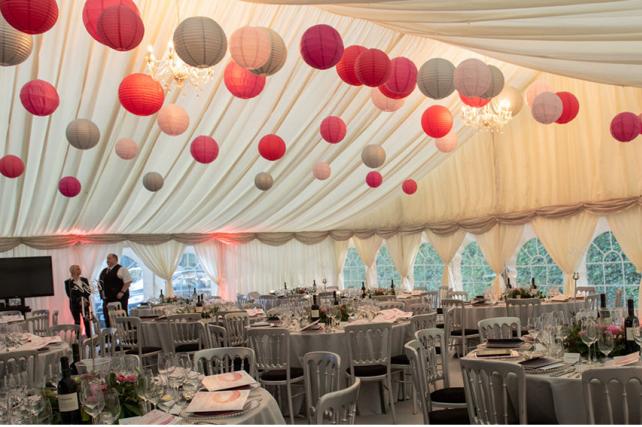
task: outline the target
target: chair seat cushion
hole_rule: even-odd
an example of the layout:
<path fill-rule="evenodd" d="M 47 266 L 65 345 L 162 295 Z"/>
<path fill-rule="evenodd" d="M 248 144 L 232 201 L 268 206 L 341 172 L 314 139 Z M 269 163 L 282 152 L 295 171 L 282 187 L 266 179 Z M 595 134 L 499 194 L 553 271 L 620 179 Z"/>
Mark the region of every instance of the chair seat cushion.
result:
<path fill-rule="evenodd" d="M 146 354 L 155 352 L 160 351 L 163 349 L 159 347 L 149 346 L 143 346 L 141 350 L 141 354 L 145 355 Z M 135 354 L 139 354 L 138 350 L 136 349 L 129 349 L 125 351 L 125 353 L 130 355 Z"/>
<path fill-rule="evenodd" d="M 464 333 L 466 336 L 472 335 L 476 335 L 480 332 L 476 329 L 466 329 L 465 328 Z M 461 329 L 459 329 L 451 331 L 450 335 L 453 336 L 461 336 Z"/>
<path fill-rule="evenodd" d="M 368 377 L 384 375 L 387 373 L 387 367 L 383 365 L 368 365 L 364 366 L 355 366 L 355 377 Z M 349 374 L 351 373 L 349 368 L 345 370 Z"/>
<path fill-rule="evenodd" d="M 190 344 L 185 344 L 176 346 L 175 348 L 175 352 L 194 352 L 200 350 L 199 344 L 197 343 L 188 343 Z"/>
<path fill-rule="evenodd" d="M 438 323 L 437 322 L 436 327 L 440 329 L 444 329 L 444 325 L 445 327 L 444 323 Z"/>
<path fill-rule="evenodd" d="M 466 424 L 470 424 L 467 408 L 456 408 L 454 409 L 450 409 L 438 410 L 429 412 L 429 418 L 430 424 L 460 424 L 458 425 Z"/>
<path fill-rule="evenodd" d="M 264 372 L 260 374 L 260 379 L 267 381 L 285 381 L 287 376 L 287 371 L 283 369 L 281 370 L 273 370 Z M 303 376 L 303 369 L 298 367 L 290 367 L 290 379 L 298 378 Z"/>
<path fill-rule="evenodd" d="M 396 365 L 409 365 L 410 363 L 409 359 L 408 358 L 405 354 L 401 354 L 401 355 L 391 357 L 391 364 Z"/>
<path fill-rule="evenodd" d="M 433 391 L 430 395 L 431 399 L 433 403 L 466 403 L 465 395 L 464 387 L 450 387 Z"/>

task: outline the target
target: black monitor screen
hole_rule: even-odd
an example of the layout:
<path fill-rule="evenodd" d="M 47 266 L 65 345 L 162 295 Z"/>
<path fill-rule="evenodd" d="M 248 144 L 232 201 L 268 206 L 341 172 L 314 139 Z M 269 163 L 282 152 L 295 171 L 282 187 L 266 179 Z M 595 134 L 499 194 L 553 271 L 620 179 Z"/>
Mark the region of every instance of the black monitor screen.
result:
<path fill-rule="evenodd" d="M 52 264 L 52 260 L 50 256 L 44 256 L 40 257 L 32 257 L 0 258 L 0 298 L 6 298 L 52 296 L 54 295 Z"/>

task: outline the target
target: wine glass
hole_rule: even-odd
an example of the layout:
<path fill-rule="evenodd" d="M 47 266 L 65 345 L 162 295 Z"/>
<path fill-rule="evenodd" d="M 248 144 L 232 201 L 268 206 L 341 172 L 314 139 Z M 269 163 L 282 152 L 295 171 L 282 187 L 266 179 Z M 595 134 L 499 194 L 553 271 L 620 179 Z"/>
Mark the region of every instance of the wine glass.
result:
<path fill-rule="evenodd" d="M 92 422 L 95 424 L 105 405 L 104 397 L 102 389 L 103 385 L 101 381 L 94 379 L 87 380 L 84 380 L 81 384 L 81 389 L 80 398 L 82 406 L 86 413 L 92 417 Z"/>
<path fill-rule="evenodd" d="M 164 393 L 160 378 L 154 377 L 153 373 L 151 369 L 146 369 L 143 377 L 141 380 L 143 390 L 144 388 L 144 393 L 145 399 L 155 407 L 157 406 Z"/>
<path fill-rule="evenodd" d="M 580 337 L 582 341 L 588 348 L 588 364 L 591 365 L 592 364 L 591 349 L 592 344 L 597 340 L 598 335 L 596 322 L 591 318 L 582 319 L 581 324 Z"/>
<path fill-rule="evenodd" d="M 100 419 L 102 424 L 114 424 L 120 417 L 121 411 L 121 407 L 120 403 L 119 396 L 116 390 L 112 389 L 108 389 L 103 393 L 104 397 L 104 407 L 103 411 L 100 415 Z"/>
<path fill-rule="evenodd" d="M 598 348 L 601 353 L 604 354 L 605 358 L 608 358 L 608 355 L 613 351 L 614 347 L 614 338 L 612 333 L 608 330 L 604 330 L 603 332 L 599 334 L 598 341 Z"/>
<path fill-rule="evenodd" d="M 193 365 L 192 360 L 189 354 L 190 353 L 182 353 L 178 355 L 178 365 L 183 371 L 183 377 L 186 377 L 191 370 L 193 369 Z"/>
<path fill-rule="evenodd" d="M 169 377 L 175 369 L 175 354 L 171 353 L 161 353 L 158 357 L 158 369 L 159 375 L 164 384 L 167 385 L 168 383 Z"/>
<path fill-rule="evenodd" d="M 39 388 L 29 388 L 26 394 L 27 408 L 31 414 L 33 424 L 46 424 L 50 422 L 50 418 L 52 414 L 52 410 L 50 402 L 44 394 L 43 390 Z"/>
<path fill-rule="evenodd" d="M 640 353 L 642 356 L 642 329 L 639 325 L 636 327 L 632 328 L 632 332 L 634 340 L 636 343 L 640 348 Z"/>

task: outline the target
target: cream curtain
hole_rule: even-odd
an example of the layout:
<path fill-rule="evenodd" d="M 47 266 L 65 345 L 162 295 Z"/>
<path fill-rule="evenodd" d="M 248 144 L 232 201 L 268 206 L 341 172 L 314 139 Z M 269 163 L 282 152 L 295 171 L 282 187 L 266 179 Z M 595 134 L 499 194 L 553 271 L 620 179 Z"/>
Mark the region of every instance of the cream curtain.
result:
<path fill-rule="evenodd" d="M 152 272 L 164 280 L 166 289 L 165 295 L 168 297 L 173 296 L 172 277 L 177 267 L 184 249 L 184 245 L 175 241 L 168 241 L 168 242 L 156 245 L 144 245 L 130 241 L 130 246 L 135 253 Z"/>
<path fill-rule="evenodd" d="M 572 276 L 582 259 L 591 240 L 598 218 L 591 214 L 585 212 L 571 217 L 556 219 L 535 218 L 532 225 L 538 237 L 551 257 L 564 273 L 564 293 L 568 296 L 575 296 L 575 286 Z"/>
<path fill-rule="evenodd" d="M 382 243 L 382 238 L 377 235 L 374 235 L 366 239 L 354 238 L 353 240 L 355 247 L 362 261 L 366 267 L 366 286 L 369 288 L 377 285 L 376 262 L 376 256 Z"/>
<path fill-rule="evenodd" d="M 425 232 L 428 239 L 444 264 L 444 268 L 442 278 L 442 289 L 448 289 L 453 287 L 450 281 L 449 267 L 451 262 L 457 251 L 460 247 L 466 235 L 466 231 L 459 230 L 449 235 L 439 235 L 427 230 Z"/>
<path fill-rule="evenodd" d="M 399 233 L 385 240 L 387 247 L 397 270 L 400 274 L 402 278 L 402 287 L 407 290 L 411 290 L 412 286 L 409 280 L 409 273 L 421 242 L 422 234 L 418 233 L 407 234 L 403 233 Z"/>
<path fill-rule="evenodd" d="M 228 296 L 226 290 L 224 276 L 224 271 L 219 267 L 224 264 L 224 244 L 218 241 L 207 241 L 209 242 L 194 245 L 194 250 L 202 266 L 209 277 L 217 286 L 216 294 L 226 299 Z"/>
<path fill-rule="evenodd" d="M 495 278 L 493 281 L 491 288 L 493 294 L 497 299 L 501 296 L 504 287 L 501 274 L 505 267 L 507 262 L 515 252 L 520 241 L 523 231 L 523 226 L 517 226 L 500 224 L 495 226 L 484 234 L 476 235 L 476 239 L 485 258 L 491 268 L 495 273 Z"/>
<path fill-rule="evenodd" d="M 338 240 L 334 242 L 334 246 L 335 264 L 337 275 L 337 286 L 340 290 L 344 288 L 343 273 L 343 267 L 345 263 L 346 256 L 349 246 L 349 240 Z"/>
<path fill-rule="evenodd" d="M 623 251 L 639 272 L 642 272 L 642 208 L 638 206 L 610 215 L 607 217 L 610 228 L 615 236 Z M 642 311 L 642 282 L 639 288 L 638 305 L 638 316 Z"/>

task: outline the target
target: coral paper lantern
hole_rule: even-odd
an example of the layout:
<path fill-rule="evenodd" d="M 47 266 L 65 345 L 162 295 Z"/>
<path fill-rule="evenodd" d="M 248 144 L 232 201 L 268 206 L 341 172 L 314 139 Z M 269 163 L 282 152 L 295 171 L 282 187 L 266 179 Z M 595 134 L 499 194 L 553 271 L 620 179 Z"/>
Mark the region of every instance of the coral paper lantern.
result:
<path fill-rule="evenodd" d="M 193 157 L 197 162 L 207 164 L 213 162 L 217 157 L 219 152 L 219 148 L 217 143 L 214 139 L 209 136 L 202 135 L 195 138 L 192 142 L 190 147 L 190 151 Z"/>
<path fill-rule="evenodd" d="M 251 72 L 258 75 L 267 76 L 273 75 L 279 71 L 284 65 L 287 58 L 287 48 L 281 36 L 271 29 L 265 29 L 269 32 L 271 46 L 270 44 L 269 58 L 265 64 L 260 67 L 251 70 Z"/>
<path fill-rule="evenodd" d="M 238 65 L 234 60 L 230 60 L 224 71 L 224 83 L 228 90 L 236 97 L 243 99 L 249 99 L 258 96 L 264 88 L 266 80 L 265 76 L 255 74 L 245 68 Z"/>
<path fill-rule="evenodd" d="M 248 69 L 255 69 L 264 66 L 270 58 L 271 54 L 271 43 L 270 33 L 268 29 L 261 27 L 255 27 L 248 26 L 237 29 L 231 36 L 229 42 L 229 49 L 233 60 L 241 67 Z"/>
<path fill-rule="evenodd" d="M 269 173 L 265 172 L 261 172 L 255 176 L 255 185 L 258 189 L 262 191 L 266 191 L 270 189 L 271 188 L 273 184 L 273 179 L 272 177 Z"/>
<path fill-rule="evenodd" d="M 452 151 L 456 148 L 457 144 L 457 136 L 456 132 L 452 131 L 447 134 L 441 138 L 440 138 L 435 141 L 437 149 L 442 152 L 447 153 Z"/>
<path fill-rule="evenodd" d="M 164 178 L 159 173 L 155 172 L 147 172 L 143 177 L 143 182 L 142 180 L 143 185 L 147 190 L 151 192 L 156 192 L 163 188 L 164 182 Z"/>
<path fill-rule="evenodd" d="M 181 134 L 186 131 L 189 126 L 190 120 L 189 116 L 183 108 L 175 104 L 167 104 L 159 110 L 157 120 L 159 126 L 162 132 L 172 136 L 176 136 Z"/>
<path fill-rule="evenodd" d="M 151 115 L 159 111 L 163 104 L 164 100 L 164 94 L 161 84 L 148 75 L 140 73 L 135 73 L 129 75 L 122 80 L 118 92 L 121 105 L 128 111 L 133 114 L 141 116 L 146 116 Z"/>
<path fill-rule="evenodd" d="M 343 140 L 345 136 L 347 131 L 347 127 L 343 120 L 339 117 L 335 116 L 328 116 L 321 122 L 320 129 L 320 133 L 323 139 L 327 142 L 335 144 Z"/>
<path fill-rule="evenodd" d="M 17 65 L 25 61 L 30 56 L 33 46 L 33 40 L 31 35 L 19 31 L 12 27 L 4 18 L 0 16 L 0 66 L 12 66 Z"/>
<path fill-rule="evenodd" d="M 425 110 L 422 116 L 421 122 L 424 132 L 429 136 L 435 138 L 440 138 L 446 135 L 452 129 L 453 123 L 453 118 L 449 109 L 440 105 L 433 105 Z"/>
<path fill-rule="evenodd" d="M 417 184 L 415 180 L 411 179 L 406 179 L 402 184 L 402 189 L 405 194 L 410 195 L 414 194 L 417 190 Z"/>
<path fill-rule="evenodd" d="M 66 176 L 59 180 L 58 187 L 59 191 L 64 197 L 72 198 L 78 195 L 81 191 L 81 185 L 80 181 L 76 178 L 72 176 Z"/>
<path fill-rule="evenodd" d="M 376 107 L 382 111 L 387 112 L 392 112 L 396 111 L 404 105 L 405 99 L 393 99 L 388 97 L 381 92 L 379 88 L 372 88 L 371 93 L 371 99 L 373 103 Z"/>
<path fill-rule="evenodd" d="M 197 16 L 188 18 L 182 21 L 174 31 L 173 40 L 176 53 L 186 64 L 199 68 L 208 68 L 214 66 L 223 59 L 227 49 L 227 40 L 224 32 L 220 25 L 211 18 L 203 16 Z"/>
<path fill-rule="evenodd" d="M 55 0 L 0 0 L 0 11 L 9 24 L 21 32 L 29 34 L 41 34 L 51 29 L 58 19 L 58 7 Z"/>
<path fill-rule="evenodd" d="M 616 115 L 611 122 L 610 129 L 612 136 L 617 140 L 621 142 L 629 142 L 636 138 L 641 133 L 642 127 L 639 116 L 631 112 L 623 112 Z"/>
<path fill-rule="evenodd" d="M 118 51 L 128 51 L 137 47 L 143 39 L 145 30 L 143 21 L 139 15 L 128 7 L 123 5 L 116 5 L 107 8 L 102 12 L 98 20 L 96 29 L 98 36 L 102 43 Z"/>
<path fill-rule="evenodd" d="M 459 93 L 460 98 L 465 105 L 476 108 L 480 108 L 488 104 L 491 100 L 490 98 L 474 97 L 467 97 L 460 94 Z"/>
<path fill-rule="evenodd" d="M 26 110 L 35 115 L 40 116 L 47 116 L 53 113 L 57 108 L 59 104 L 59 96 L 54 86 L 47 82 L 42 80 L 32 80 L 24 85 L 20 92 L 20 99 Z"/>
<path fill-rule="evenodd" d="M 386 157 L 385 150 L 381 147 L 377 145 L 373 144 L 368 144 L 362 151 L 361 155 L 362 161 L 367 167 L 372 168 L 377 168 L 383 165 L 385 161 Z"/>
<path fill-rule="evenodd" d="M 414 63 L 407 58 L 403 57 L 392 58 L 390 62 L 390 67 L 391 71 L 388 80 L 380 88 L 383 94 L 391 98 L 396 99 L 404 98 L 411 94 L 416 87 L 417 75 L 417 69 Z"/>
<path fill-rule="evenodd" d="M 380 86 L 387 82 L 391 72 L 390 60 L 385 52 L 377 49 L 367 49 L 358 56 L 355 62 L 354 70 L 357 77 L 362 84 L 372 87 Z"/>
<path fill-rule="evenodd" d="M 303 35 L 300 42 L 300 52 L 305 62 L 312 67 L 318 69 L 323 70 L 328 69 L 336 65 L 341 59 L 344 52 L 344 47 L 342 39 L 337 30 L 330 26 L 325 24 L 319 24 L 311 27 L 306 30 Z"/>
<path fill-rule="evenodd" d="M 365 180 L 368 186 L 372 188 L 376 188 L 380 186 L 383 182 L 383 178 L 381 174 L 377 171 L 371 171 L 366 175 L 366 179 Z"/>
<path fill-rule="evenodd" d="M 76 148 L 83 150 L 90 149 L 97 145 L 100 139 L 100 131 L 96 125 L 91 121 L 87 119 L 76 119 L 68 124 L 66 131 L 66 137 L 69 143 Z"/>
<path fill-rule="evenodd" d="M 4 155 L 0 160 L 0 174 L 8 178 L 16 178 L 22 175 L 24 171 L 25 167 L 24 162 L 18 157 L 14 155 Z"/>
<path fill-rule="evenodd" d="M 106 44 L 98 34 L 97 28 L 99 19 L 105 9 L 120 5 L 127 7 L 135 13 L 139 15 L 141 14 L 135 4 L 132 0 L 86 0 L 83 9 L 83 13 L 82 17 L 85 28 L 92 38 L 101 43 Z"/>
<path fill-rule="evenodd" d="M 325 180 L 329 178 L 331 174 L 331 168 L 328 162 L 322 161 L 318 161 L 314 166 L 312 172 L 315 179 L 321 180 Z"/>
<path fill-rule="evenodd" d="M 346 83 L 353 86 L 361 86 L 362 84 L 356 75 L 355 70 L 355 63 L 358 56 L 362 53 L 367 50 L 365 47 L 358 45 L 352 45 L 344 49 L 344 51 L 340 61 L 336 65 L 336 71 L 340 78 Z"/>
<path fill-rule="evenodd" d="M 526 94 L 527 106 L 532 107 L 535 98 L 540 94 L 544 92 L 553 92 L 553 91 L 549 83 L 545 80 L 539 79 L 534 82 L 526 89 Z"/>
<path fill-rule="evenodd" d="M 492 75 L 489 66 L 477 59 L 471 58 L 463 61 L 456 67 L 453 75 L 455 88 L 463 95 L 468 97 L 477 96 L 482 96 L 491 87 Z"/>
<path fill-rule="evenodd" d="M 543 124 L 549 124 L 554 122 L 559 119 L 563 111 L 562 99 L 554 93 L 550 92 L 543 92 L 534 99 L 532 107 L 532 114 L 536 121 Z"/>
<path fill-rule="evenodd" d="M 433 99 L 442 99 L 450 95 L 455 90 L 454 81 L 454 74 L 455 66 L 449 61 L 442 58 L 432 58 L 423 64 L 418 72 L 417 83 L 419 90 L 426 96 Z"/>
<path fill-rule="evenodd" d="M 268 134 L 261 138 L 258 147 L 259 154 L 264 158 L 271 161 L 274 161 L 282 158 L 286 151 L 286 146 L 284 141 L 278 136 L 274 134 Z"/>
<path fill-rule="evenodd" d="M 577 115 L 579 111 L 579 103 L 576 97 L 570 92 L 563 91 L 555 93 L 561 99 L 563 106 L 563 110 L 561 115 L 556 121 L 556 123 L 561 124 L 565 124 L 573 120 Z"/>
<path fill-rule="evenodd" d="M 120 159 L 126 160 L 134 159 L 137 155 L 139 150 L 138 146 L 135 141 L 129 138 L 122 138 L 116 143 L 115 148 L 115 152 Z"/>

